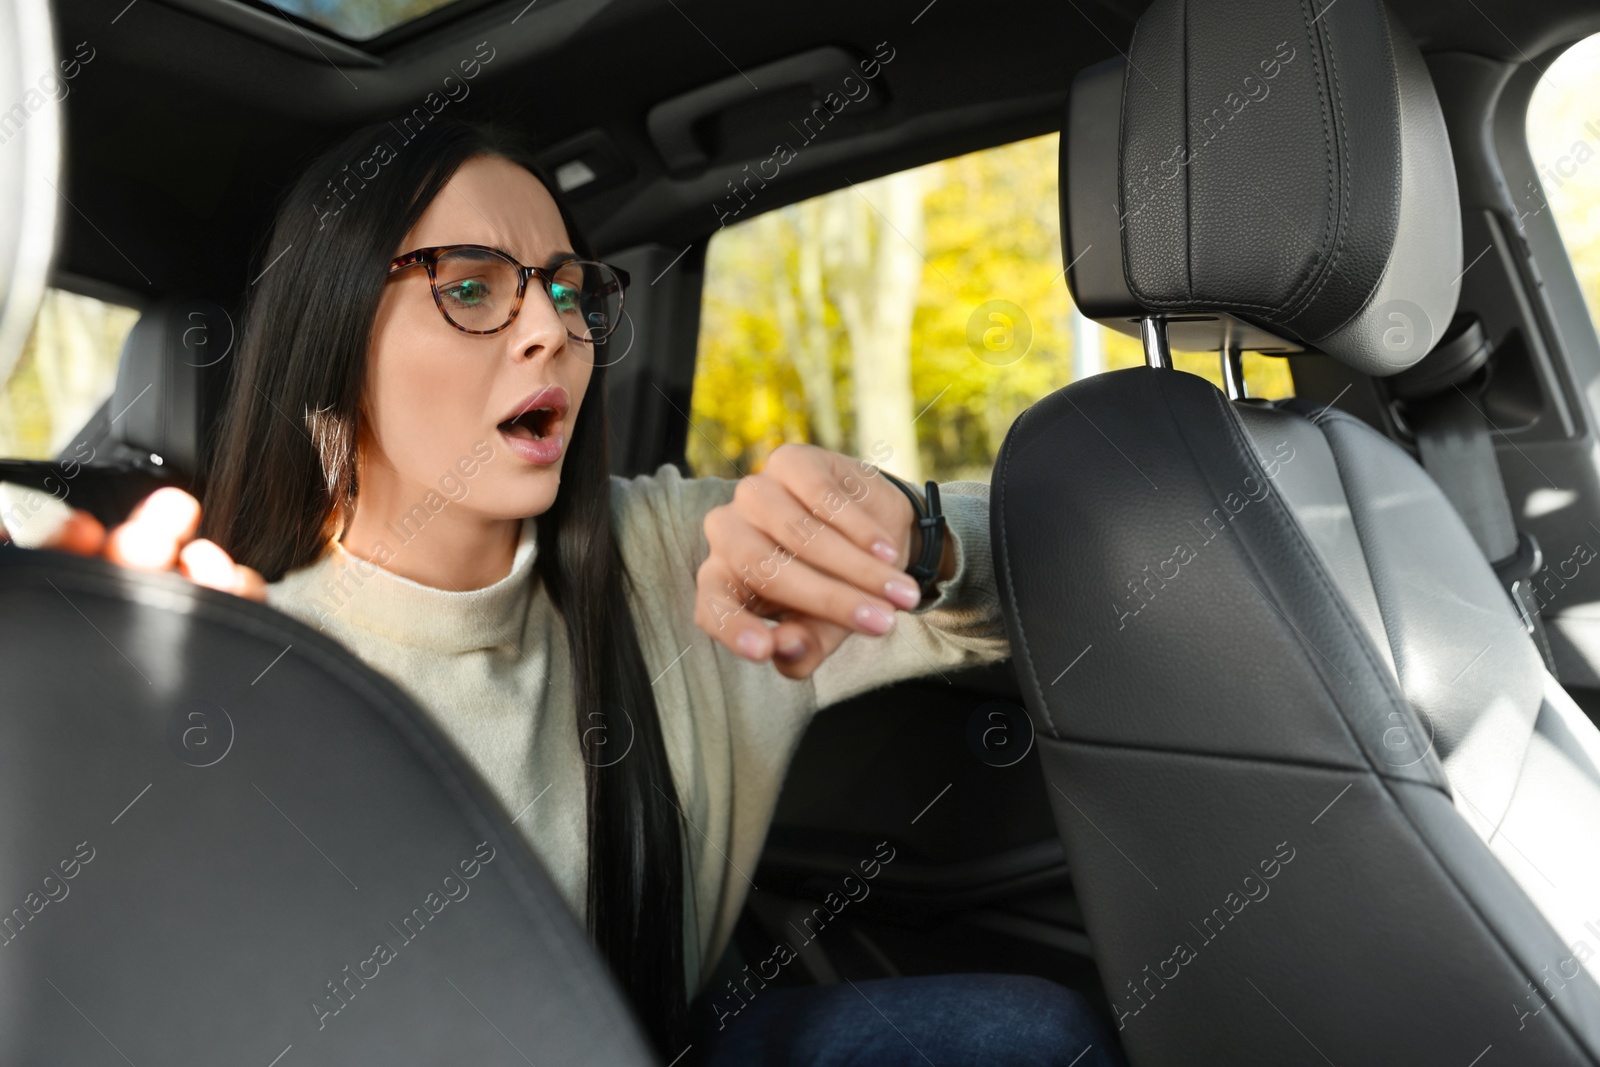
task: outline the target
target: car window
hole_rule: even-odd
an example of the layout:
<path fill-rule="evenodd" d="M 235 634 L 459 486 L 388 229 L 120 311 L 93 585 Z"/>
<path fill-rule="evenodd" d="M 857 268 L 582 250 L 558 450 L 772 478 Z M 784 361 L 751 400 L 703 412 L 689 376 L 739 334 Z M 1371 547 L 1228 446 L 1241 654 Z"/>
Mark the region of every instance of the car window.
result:
<path fill-rule="evenodd" d="M 371 40 L 387 31 L 448 5 L 453 0 L 257 0 L 269 11 L 292 14 L 350 40 L 362 41 Z"/>
<path fill-rule="evenodd" d="M 708 248 L 687 457 L 694 473 L 734 476 L 756 470 L 779 443 L 805 441 L 862 457 L 910 479 L 987 479 L 1010 424 L 1028 405 L 1079 377 L 1144 363 L 1139 341 L 1078 316 L 1063 278 L 1057 185 L 1058 135 L 1052 133 L 864 182 L 762 215 L 760 181 L 737 182 L 716 209 L 723 223 Z M 1247 353 L 1244 370 L 1251 396 L 1292 396 L 1287 362 Z M 1175 353 L 1175 365 L 1221 384 L 1219 357 L 1214 353 Z"/>
<path fill-rule="evenodd" d="M 58 454 L 112 392 L 122 345 L 140 315 L 136 309 L 51 287 L 46 293 L 21 357 L 0 392 L 0 456 L 11 458 L 50 459 Z"/>
<path fill-rule="evenodd" d="M 1600 110 L 1595 103 L 1600 97 L 1600 35 L 1595 35 L 1570 48 L 1546 69 L 1530 100 L 1526 126 L 1531 157 L 1538 175 L 1539 187 L 1513 192 L 1519 212 L 1536 213 L 1549 208 L 1566 248 L 1592 318 L 1600 323 L 1600 161 Z"/>

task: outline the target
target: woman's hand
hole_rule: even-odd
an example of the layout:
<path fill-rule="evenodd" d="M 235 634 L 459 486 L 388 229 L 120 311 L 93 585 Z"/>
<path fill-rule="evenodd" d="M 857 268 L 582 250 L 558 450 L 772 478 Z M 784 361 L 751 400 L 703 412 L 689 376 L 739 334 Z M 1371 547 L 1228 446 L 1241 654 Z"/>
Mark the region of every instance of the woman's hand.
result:
<path fill-rule="evenodd" d="M 786 443 L 771 454 L 762 472 L 740 479 L 731 503 L 710 510 L 703 524 L 711 551 L 697 573 L 695 621 L 704 631 L 736 653 L 757 662 L 772 658 L 779 671 L 790 678 L 806 678 L 852 631 L 881 636 L 893 628 L 896 609 L 913 609 L 922 601 L 918 585 L 903 569 L 921 547 L 911 502 L 870 464 L 811 445 Z M 955 567 L 953 544 L 947 534 L 938 577 L 949 578 Z"/>
<path fill-rule="evenodd" d="M 86 512 L 75 509 L 54 535 L 41 546 L 83 555 L 101 555 L 123 566 L 146 571 L 175 570 L 197 584 L 262 602 L 266 601 L 266 585 L 261 575 L 251 568 L 234 563 L 227 553 L 212 541 L 195 538 L 200 519 L 200 505 L 192 495 L 177 488 L 167 487 L 156 490 L 136 507 L 127 521 L 107 533 L 101 523 Z"/>

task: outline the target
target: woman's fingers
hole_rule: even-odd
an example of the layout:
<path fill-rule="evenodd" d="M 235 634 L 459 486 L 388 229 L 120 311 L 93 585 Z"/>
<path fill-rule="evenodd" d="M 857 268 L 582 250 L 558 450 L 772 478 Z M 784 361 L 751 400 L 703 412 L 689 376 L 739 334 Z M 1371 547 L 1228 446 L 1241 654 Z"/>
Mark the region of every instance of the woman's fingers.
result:
<path fill-rule="evenodd" d="M 776 615 L 782 610 L 737 585 L 735 575 L 718 556 L 712 554 L 702 565 L 697 575 L 695 622 L 702 630 L 730 650 L 747 659 L 762 661 L 772 657 L 775 645 L 770 629 L 762 614 Z"/>
<path fill-rule="evenodd" d="M 196 584 L 261 602 L 266 602 L 266 582 L 253 568 L 235 563 L 221 547 L 207 539 L 194 539 L 200 520 L 200 504 L 191 494 L 168 486 L 153 493 L 136 507 L 127 521 L 107 534 L 103 525 L 89 513 L 74 508 L 40 547 L 86 555 L 102 555 L 123 566 L 150 571 L 174 569 Z"/>
<path fill-rule="evenodd" d="M 114 562 L 136 569 L 155 571 L 171 569 L 176 565 L 180 549 L 193 538 L 200 520 L 200 505 L 192 495 L 173 487 L 165 487 L 155 491 L 135 508 L 128 520 L 111 532 L 104 554 Z"/>
<path fill-rule="evenodd" d="M 704 523 L 713 555 L 727 571 L 725 583 L 718 591 L 747 606 L 753 596 L 777 608 L 796 611 L 867 634 L 880 635 L 892 628 L 895 605 L 883 595 L 875 595 L 845 575 L 826 573 L 790 553 L 733 507 L 714 508 Z"/>
<path fill-rule="evenodd" d="M 808 678 L 826 658 L 831 655 L 852 631 L 832 623 L 790 613 L 771 630 L 774 641 L 773 664 L 781 674 L 794 679 Z"/>
<path fill-rule="evenodd" d="M 868 463 L 809 445 L 785 445 L 773 451 L 762 471 L 739 480 L 730 503 L 707 512 L 703 527 L 710 551 L 697 576 L 695 618 L 701 628 L 736 653 L 757 661 L 772 659 L 781 673 L 793 678 L 808 677 L 852 631 L 881 636 L 894 627 L 896 609 L 912 610 L 922 602 L 921 589 L 903 569 L 912 545 L 913 507 L 904 495 Z"/>
<path fill-rule="evenodd" d="M 97 555 L 103 550 L 107 535 L 104 527 L 92 514 L 73 508 L 67 518 L 40 547 L 82 555 Z"/>
<path fill-rule="evenodd" d="M 861 550 L 896 568 L 904 563 L 910 547 L 910 528 L 914 516 L 909 500 L 867 463 L 811 445 L 787 444 L 774 450 L 759 477 L 780 482 L 815 523 L 823 522 Z"/>
<path fill-rule="evenodd" d="M 775 478 L 749 477 L 742 480 L 735 491 L 735 500 L 746 520 L 772 540 L 786 555 L 790 555 L 861 590 L 883 598 L 903 609 L 915 608 L 921 601 L 921 591 L 915 582 L 902 570 L 870 551 L 871 539 L 878 536 L 876 522 L 870 518 L 858 524 L 857 535 L 868 542 L 863 547 L 840 530 L 840 521 L 853 503 L 859 505 L 865 494 L 855 499 L 832 492 L 819 494 L 810 508 L 805 497 L 796 497 L 794 487 Z M 829 501 L 843 502 L 830 512 Z"/>
<path fill-rule="evenodd" d="M 807 678 L 855 630 L 786 609 L 779 609 L 760 598 L 750 598 L 742 605 L 731 595 L 707 596 L 705 590 L 715 590 L 721 583 L 719 576 L 727 573 L 712 559 L 701 567 L 695 616 L 696 624 L 720 643 L 745 658 L 757 661 L 770 660 L 781 674 L 793 679 Z M 764 621 L 763 613 L 777 617 L 776 626 Z"/>
<path fill-rule="evenodd" d="M 261 575 L 252 568 L 235 563 L 221 547 L 206 538 L 189 541 L 178 553 L 179 572 L 197 584 L 260 602 L 266 602 L 266 585 Z"/>
<path fill-rule="evenodd" d="M 695 623 L 706 633 L 732 651 L 748 659 L 760 661 L 772 656 L 774 644 L 768 627 L 752 608 L 755 598 L 743 592 L 735 583 L 735 574 L 713 553 L 702 564 L 698 571 L 694 615 Z"/>
<path fill-rule="evenodd" d="M 883 597 L 871 595 L 853 582 L 824 573 L 790 554 L 747 521 L 734 507 L 724 506 L 708 513 L 705 528 L 712 550 L 697 576 L 696 623 L 732 650 L 751 659 L 766 660 L 776 645 L 767 625 L 756 612 L 759 602 L 837 625 L 848 630 L 875 635 L 887 633 L 894 624 L 895 605 Z"/>

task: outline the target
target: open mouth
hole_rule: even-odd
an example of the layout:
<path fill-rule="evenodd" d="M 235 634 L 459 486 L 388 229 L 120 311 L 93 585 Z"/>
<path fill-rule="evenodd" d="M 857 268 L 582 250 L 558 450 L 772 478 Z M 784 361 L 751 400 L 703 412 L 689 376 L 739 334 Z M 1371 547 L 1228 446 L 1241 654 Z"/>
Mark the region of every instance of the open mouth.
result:
<path fill-rule="evenodd" d="M 529 410 L 515 417 L 498 424 L 498 429 L 507 436 L 531 440 L 539 440 L 551 435 L 555 431 L 561 415 L 554 407 L 537 407 Z"/>

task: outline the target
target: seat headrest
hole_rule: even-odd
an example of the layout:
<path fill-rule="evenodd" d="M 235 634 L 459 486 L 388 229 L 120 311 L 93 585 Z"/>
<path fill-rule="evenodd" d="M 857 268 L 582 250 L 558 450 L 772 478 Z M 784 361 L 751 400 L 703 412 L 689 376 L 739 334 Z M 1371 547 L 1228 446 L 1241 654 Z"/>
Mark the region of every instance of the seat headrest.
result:
<path fill-rule="evenodd" d="M 1370 375 L 1395 374 L 1421 359 L 1450 323 L 1460 290 L 1461 239 L 1457 189 L 1444 119 L 1419 49 L 1381 0 L 1155 0 L 1139 21 L 1126 57 L 1086 69 L 1075 79 L 1062 146 L 1063 248 L 1074 298 L 1085 315 L 1134 334 L 1143 314 L 1166 316 L 1173 348 L 1323 351 Z"/>
<path fill-rule="evenodd" d="M 195 298 L 167 298 L 147 308 L 124 343 L 109 409 L 115 415 L 110 434 L 116 443 L 137 455 L 156 454 L 165 470 L 193 479 L 204 473 L 207 437 L 221 410 L 235 337 L 234 321 L 226 309 L 212 300 Z"/>

